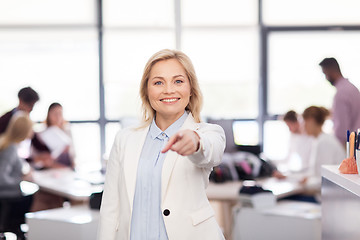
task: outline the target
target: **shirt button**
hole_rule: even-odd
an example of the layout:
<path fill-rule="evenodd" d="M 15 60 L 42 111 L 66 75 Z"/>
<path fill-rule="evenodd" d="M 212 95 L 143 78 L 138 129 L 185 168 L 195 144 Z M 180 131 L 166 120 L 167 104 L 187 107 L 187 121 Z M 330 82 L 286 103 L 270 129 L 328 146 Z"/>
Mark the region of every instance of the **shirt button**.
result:
<path fill-rule="evenodd" d="M 170 215 L 170 210 L 166 209 L 163 211 L 163 214 L 166 216 Z"/>

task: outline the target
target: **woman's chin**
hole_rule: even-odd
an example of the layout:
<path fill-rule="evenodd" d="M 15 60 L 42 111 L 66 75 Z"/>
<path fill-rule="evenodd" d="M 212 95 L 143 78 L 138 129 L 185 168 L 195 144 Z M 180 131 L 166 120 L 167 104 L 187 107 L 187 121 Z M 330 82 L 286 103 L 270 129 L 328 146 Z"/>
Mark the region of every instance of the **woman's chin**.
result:
<path fill-rule="evenodd" d="M 156 111 L 156 115 L 164 118 L 177 118 L 179 117 L 184 113 L 185 109 L 186 108 L 182 109 L 170 109 L 166 108 L 168 109 L 162 109 L 158 111 Z"/>

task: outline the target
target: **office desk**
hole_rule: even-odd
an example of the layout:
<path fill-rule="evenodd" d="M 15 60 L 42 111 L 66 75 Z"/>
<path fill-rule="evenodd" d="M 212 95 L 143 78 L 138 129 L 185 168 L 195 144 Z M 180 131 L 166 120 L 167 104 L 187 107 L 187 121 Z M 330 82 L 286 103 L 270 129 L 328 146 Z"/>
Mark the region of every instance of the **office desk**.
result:
<path fill-rule="evenodd" d="M 28 236 L 28 240 L 61 240 L 65 239 L 74 240 L 95 240 L 96 238 L 99 219 L 99 211 L 90 209 L 87 205 L 83 206 L 78 206 L 67 208 L 60 208 L 30 213 L 26 213 L 26 221 L 29 227 Z"/>
<path fill-rule="evenodd" d="M 102 184 L 92 184 L 88 181 L 81 178 L 80 175 L 69 168 L 60 168 L 58 169 L 52 169 L 37 171 L 33 171 L 33 182 L 37 184 L 41 190 L 67 198 L 71 200 L 78 201 L 87 201 L 92 193 L 96 192 L 100 192 L 104 189 Z"/>
<path fill-rule="evenodd" d="M 221 208 L 222 214 L 221 218 L 223 225 L 224 234 L 227 240 L 231 240 L 231 235 L 233 223 L 232 216 L 232 208 L 240 201 L 239 191 L 243 184 L 243 181 L 231 181 L 233 182 L 218 183 L 214 183 L 210 182 L 208 187 L 206 191 L 209 201 L 217 201 L 221 204 Z M 257 184 L 262 186 L 265 189 L 271 190 L 276 197 L 278 199 L 298 194 L 305 192 L 306 188 L 305 186 L 299 183 L 299 176 L 298 177 L 280 180 L 274 178 L 270 178 L 256 181 Z"/>
<path fill-rule="evenodd" d="M 340 239 L 345 240 L 358 240 L 360 237 L 360 230 L 359 226 L 360 216 L 360 176 L 357 174 L 341 174 L 338 169 L 339 165 L 328 165 L 326 166 L 322 166 L 322 221 L 322 238 L 328 240 L 336 240 Z"/>
<path fill-rule="evenodd" d="M 259 180 L 255 182 L 260 185 L 265 189 L 271 190 L 276 197 L 278 199 L 297 194 L 302 193 L 305 189 L 305 187 L 294 180 L 280 180 L 273 178 L 267 178 L 269 179 Z M 233 182 L 217 183 L 210 182 L 208 187 L 206 191 L 209 200 L 226 201 L 239 201 L 239 191 L 243 184 L 243 181 L 231 181 Z"/>

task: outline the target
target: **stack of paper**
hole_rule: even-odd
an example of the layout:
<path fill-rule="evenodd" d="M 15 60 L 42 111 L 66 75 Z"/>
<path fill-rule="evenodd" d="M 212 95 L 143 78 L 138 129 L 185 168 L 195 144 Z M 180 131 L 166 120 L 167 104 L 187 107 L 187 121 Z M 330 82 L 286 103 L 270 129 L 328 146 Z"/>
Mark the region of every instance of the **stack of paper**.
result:
<path fill-rule="evenodd" d="M 51 154 L 54 159 L 58 158 L 70 144 L 71 143 L 71 139 L 70 138 L 64 131 L 59 128 L 55 126 L 51 126 L 44 130 L 43 132 L 39 133 L 39 135 L 41 139 L 47 145 L 51 151 Z"/>

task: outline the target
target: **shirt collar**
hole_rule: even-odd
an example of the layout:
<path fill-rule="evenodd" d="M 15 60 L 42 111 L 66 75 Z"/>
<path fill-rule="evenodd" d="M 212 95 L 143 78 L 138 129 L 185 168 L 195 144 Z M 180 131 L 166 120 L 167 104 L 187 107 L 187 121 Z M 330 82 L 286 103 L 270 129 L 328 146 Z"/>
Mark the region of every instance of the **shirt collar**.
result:
<path fill-rule="evenodd" d="M 189 114 L 185 111 L 184 110 L 184 114 L 172 124 L 164 131 L 163 131 L 156 125 L 155 118 L 153 120 L 149 130 L 151 135 L 151 138 L 154 139 L 158 137 L 160 139 L 164 139 L 165 137 L 169 137 L 169 138 L 177 132 L 181 127 L 185 121 Z M 166 135 L 161 135 L 164 133 Z"/>

